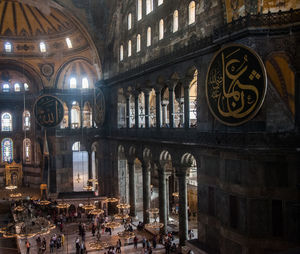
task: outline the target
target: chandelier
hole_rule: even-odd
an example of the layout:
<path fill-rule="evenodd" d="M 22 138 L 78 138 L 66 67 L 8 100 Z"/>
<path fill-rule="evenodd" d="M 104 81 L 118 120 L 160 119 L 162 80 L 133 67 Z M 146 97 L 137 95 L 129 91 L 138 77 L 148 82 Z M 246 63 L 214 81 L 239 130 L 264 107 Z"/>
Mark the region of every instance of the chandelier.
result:
<path fill-rule="evenodd" d="M 38 201 L 37 204 L 42 206 L 46 206 L 50 204 L 51 202 L 47 200 L 40 200 L 42 201 Z"/>
<path fill-rule="evenodd" d="M 176 192 L 172 193 L 172 196 L 178 198 L 179 196 L 179 192 Z"/>
<path fill-rule="evenodd" d="M 13 198 L 18 198 L 22 197 L 22 194 L 20 193 L 14 193 L 10 194 L 10 197 Z"/>
<path fill-rule="evenodd" d="M 21 205 L 17 206 L 14 208 L 14 211 L 19 212 L 21 212 L 25 210 L 25 207 Z"/>
<path fill-rule="evenodd" d="M 99 215 L 104 213 L 104 210 L 95 208 L 96 209 L 91 210 L 89 213 L 89 214 L 98 216 Z"/>
<path fill-rule="evenodd" d="M 133 232 L 127 231 L 121 231 L 123 232 L 119 232 L 118 235 L 120 238 L 123 238 L 127 240 L 135 237 L 135 234 Z"/>
<path fill-rule="evenodd" d="M 114 203 L 119 201 L 119 199 L 112 197 L 111 198 L 107 198 L 105 201 L 109 203 Z"/>
<path fill-rule="evenodd" d="M 90 191 L 94 190 L 93 189 L 93 187 L 89 185 L 87 185 L 83 187 L 83 190 Z"/>
<path fill-rule="evenodd" d="M 70 204 L 63 201 L 63 202 L 58 204 L 56 207 L 59 209 L 68 209 L 70 206 Z"/>
<path fill-rule="evenodd" d="M 106 222 L 105 227 L 113 229 L 120 227 L 122 225 L 120 223 L 113 221 L 107 223 Z"/>
<path fill-rule="evenodd" d="M 5 187 L 5 189 L 10 190 L 14 190 L 18 188 L 16 185 L 9 185 Z"/>
<path fill-rule="evenodd" d="M 159 212 L 159 209 L 157 208 L 151 208 L 146 211 L 149 213 L 150 217 L 153 217 L 154 218 L 154 222 L 152 222 L 145 224 L 145 227 L 153 229 L 159 229 L 163 227 L 164 225 L 164 224 L 157 221 Z"/>
<path fill-rule="evenodd" d="M 105 249 L 109 247 L 108 243 L 104 242 L 102 242 L 99 240 L 91 242 L 90 241 L 89 245 L 91 249 L 97 250 L 101 250 Z"/>
<path fill-rule="evenodd" d="M 76 179 L 77 183 L 81 183 L 80 182 L 82 179 L 81 180 L 80 175 L 78 171 L 77 178 Z"/>

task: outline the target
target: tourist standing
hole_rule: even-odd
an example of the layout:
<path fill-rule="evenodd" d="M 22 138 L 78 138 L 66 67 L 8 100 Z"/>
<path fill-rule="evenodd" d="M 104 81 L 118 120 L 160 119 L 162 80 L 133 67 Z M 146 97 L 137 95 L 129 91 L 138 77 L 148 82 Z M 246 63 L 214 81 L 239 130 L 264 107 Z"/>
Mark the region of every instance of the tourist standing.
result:
<path fill-rule="evenodd" d="M 134 240 L 134 248 L 137 249 L 138 239 L 135 235 Z"/>
<path fill-rule="evenodd" d="M 27 254 L 31 253 L 30 252 L 30 249 L 31 245 L 29 241 L 27 240 L 25 244 L 26 244 Z"/>
<path fill-rule="evenodd" d="M 119 238 L 117 244 L 116 249 L 116 253 L 121 253 L 121 241 Z"/>

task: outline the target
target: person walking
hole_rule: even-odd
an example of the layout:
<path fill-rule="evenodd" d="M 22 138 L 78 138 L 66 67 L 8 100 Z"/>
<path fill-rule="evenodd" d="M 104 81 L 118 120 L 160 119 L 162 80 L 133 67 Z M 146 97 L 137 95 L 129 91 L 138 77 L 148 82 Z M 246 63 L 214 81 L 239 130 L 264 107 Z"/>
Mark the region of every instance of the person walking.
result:
<path fill-rule="evenodd" d="M 117 244 L 116 249 L 116 253 L 121 253 L 121 241 L 119 238 Z"/>
<path fill-rule="evenodd" d="M 137 249 L 138 239 L 135 235 L 133 242 L 134 240 L 134 248 Z"/>
<path fill-rule="evenodd" d="M 27 240 L 25 244 L 26 244 L 26 245 L 27 252 L 25 253 L 29 254 L 30 253 L 30 249 L 31 245 L 29 241 Z"/>

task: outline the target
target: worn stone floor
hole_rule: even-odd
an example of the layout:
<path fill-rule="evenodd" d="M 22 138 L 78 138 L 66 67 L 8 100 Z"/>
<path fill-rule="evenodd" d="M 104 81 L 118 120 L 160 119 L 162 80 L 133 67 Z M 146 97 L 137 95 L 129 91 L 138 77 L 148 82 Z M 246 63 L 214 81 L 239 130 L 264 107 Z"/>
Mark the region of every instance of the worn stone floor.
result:
<path fill-rule="evenodd" d="M 64 229 L 65 239 L 65 243 L 63 247 L 59 249 L 55 249 L 53 253 L 76 254 L 75 245 L 75 241 L 78 236 L 78 223 L 71 223 L 66 225 Z M 142 245 L 141 241 L 138 245 L 138 249 L 134 249 L 133 244 L 133 239 L 126 241 L 122 240 L 122 253 L 130 254 L 137 253 L 142 253 Z M 117 233 L 123 230 L 123 226 L 113 230 L 111 237 L 108 232 L 101 235 L 101 240 L 107 242 L 111 246 L 116 246 L 117 241 L 119 238 Z M 87 229 L 86 236 L 86 240 L 85 242 L 88 253 L 95 254 L 93 253 L 103 254 L 107 252 L 107 250 L 96 251 L 91 249 L 88 243 L 96 240 L 96 237 L 93 237 L 91 231 Z M 178 225 L 176 216 L 172 216 L 174 217 L 170 217 L 170 224 L 168 224 L 168 231 L 178 231 Z M 152 235 L 148 232 L 135 230 L 135 232 L 140 242 L 144 236 L 147 239 L 152 239 Z M 59 229 L 53 229 L 50 234 L 40 237 L 45 237 L 47 242 L 47 248 L 45 253 L 50 253 L 49 242 L 50 237 L 54 234 L 60 234 Z M 31 245 L 30 253 L 34 254 L 38 253 L 38 250 L 36 242 L 36 237 L 32 237 L 34 238 L 28 239 Z M 22 254 L 26 252 L 26 248 L 25 243 L 26 239 L 20 239 L 17 241 Z M 158 244 L 156 249 L 152 253 L 165 253 L 164 245 Z M 190 228 L 195 228 L 196 224 L 195 220 L 191 220 L 189 224 Z M 174 241 L 177 245 L 178 241 L 176 236 Z M 195 237 L 197 237 L 197 233 L 194 229 Z"/>

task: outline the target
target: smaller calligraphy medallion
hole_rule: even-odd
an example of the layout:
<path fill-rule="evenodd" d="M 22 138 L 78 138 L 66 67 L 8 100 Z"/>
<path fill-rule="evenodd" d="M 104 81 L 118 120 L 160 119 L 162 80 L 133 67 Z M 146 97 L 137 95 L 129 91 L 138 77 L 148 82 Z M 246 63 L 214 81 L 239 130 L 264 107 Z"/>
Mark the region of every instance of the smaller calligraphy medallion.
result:
<path fill-rule="evenodd" d="M 240 125 L 252 119 L 257 114 L 263 103 L 267 88 L 266 71 L 263 63 L 259 56 L 251 49 L 242 45 L 233 44 L 223 48 L 216 53 L 210 64 L 206 79 L 206 94 L 207 100 L 210 110 L 214 117 L 225 125 L 234 126 Z"/>
<path fill-rule="evenodd" d="M 64 110 L 62 102 L 56 97 L 54 96 L 48 95 L 44 95 L 40 97 L 39 97 L 35 103 L 34 108 L 35 117 L 38 124 L 46 128 L 56 127 L 56 126 L 60 124 L 63 119 L 64 115 Z"/>

